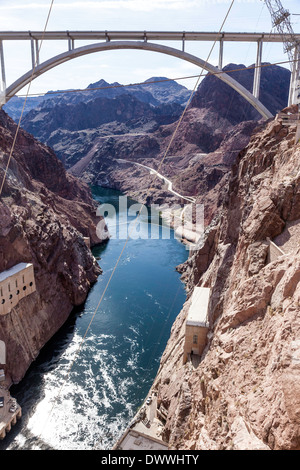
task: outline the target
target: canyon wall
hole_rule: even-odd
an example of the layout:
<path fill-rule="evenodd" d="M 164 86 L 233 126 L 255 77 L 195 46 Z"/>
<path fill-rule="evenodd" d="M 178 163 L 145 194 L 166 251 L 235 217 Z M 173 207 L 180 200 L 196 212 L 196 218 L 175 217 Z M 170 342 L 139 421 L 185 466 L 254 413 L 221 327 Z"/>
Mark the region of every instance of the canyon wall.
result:
<path fill-rule="evenodd" d="M 202 83 L 187 112 L 161 172 L 172 179 L 175 190 L 195 197 L 205 208 L 206 231 L 203 246 L 192 252 L 187 262 L 178 268 L 187 287 L 188 299 L 175 322 L 152 389 L 158 394 L 158 406 L 165 418 L 163 437 L 172 449 L 300 449 L 300 411 L 299 352 L 300 338 L 299 305 L 300 256 L 299 247 L 300 197 L 300 151 L 295 142 L 295 128 L 284 127 L 280 121 L 259 122 L 252 108 L 244 106 L 242 99 L 215 78 L 208 76 Z M 83 302 L 90 286 L 97 278 L 99 268 L 84 243 L 83 236 L 89 236 L 97 244 L 95 210 L 88 189 L 62 168 L 52 151 L 21 130 L 1 201 L 0 250 L 0 272 L 19 262 L 34 262 L 37 292 L 25 299 L 6 317 L 0 317 L 0 338 L 4 337 L 8 348 L 7 368 L 14 382 L 19 381 L 41 347 L 65 320 L 73 306 Z M 129 163 L 120 164 L 119 159 L 130 159 L 157 168 L 177 124 L 179 105 L 169 109 L 168 120 L 162 125 L 159 112 L 137 101 L 137 97 L 119 96 L 118 103 L 112 110 L 112 122 L 102 122 L 103 104 L 109 105 L 108 98 L 99 97 L 88 105 L 75 101 L 74 106 L 84 112 L 65 128 L 57 129 L 57 112 L 67 105 L 63 102 L 47 111 L 47 104 L 28 114 L 26 125 L 55 146 L 71 171 L 91 183 L 116 187 L 142 202 L 150 186 L 148 172 Z M 208 341 L 202 356 L 183 364 L 185 325 L 191 294 L 195 285 L 211 288 Z M 263 76 L 262 97 L 274 112 L 282 108 L 288 88 L 288 71 L 268 68 L 266 74 L 280 72 L 280 77 Z M 6 162 L 14 128 L 13 123 L 1 112 L 0 142 L 2 167 Z M 158 180 L 153 187 L 155 195 L 151 202 L 164 203 L 168 193 Z M 278 244 L 286 254 L 271 262 L 268 255 L 270 240 Z M 95 129 L 86 118 L 87 108 L 92 109 L 98 120 Z M 248 73 L 244 86 L 250 87 L 253 71 Z M 132 104 L 131 113 L 126 112 L 127 101 Z M 43 111 L 48 114 L 43 128 Z M 269 87 L 277 82 L 277 90 Z M 277 94 L 275 102 L 270 99 Z"/>
<path fill-rule="evenodd" d="M 142 203 L 146 203 L 171 204 L 181 202 L 168 191 L 163 181 L 150 175 L 148 170 L 134 163 L 140 163 L 157 170 L 163 175 L 172 180 L 174 190 L 182 195 L 193 196 L 200 205 L 205 196 L 205 222 L 210 223 L 218 210 L 220 196 L 227 181 L 228 173 L 238 154 L 248 143 L 252 133 L 261 118 L 254 108 L 233 89 L 213 75 L 207 75 L 203 80 L 194 94 L 179 126 L 175 118 L 170 122 L 165 118 L 161 126 L 153 125 L 153 118 L 145 114 L 143 122 L 135 122 L 125 119 L 120 106 L 119 113 L 123 120 L 118 126 L 113 122 L 97 128 L 72 132 L 60 129 L 50 137 L 56 149 L 66 153 L 69 164 L 69 172 L 81 178 L 87 182 L 116 188 Z M 261 91 L 261 100 L 274 115 L 287 104 L 290 72 L 286 69 L 276 66 L 263 67 Z M 253 68 L 234 72 L 232 70 L 243 69 L 244 65 L 230 64 L 223 69 L 250 90 L 253 82 Z M 26 125 L 30 127 L 30 120 L 39 116 L 38 111 L 28 114 Z M 41 133 L 44 126 L 37 122 L 35 126 L 40 128 Z M 149 187 L 153 188 L 149 197 Z M 169 148 L 171 138 L 173 142 Z"/>
<path fill-rule="evenodd" d="M 51 149 L 35 140 L 33 136 L 20 129 L 0 200 L 0 273 L 20 263 L 33 263 L 37 291 L 22 299 L 9 314 L 0 316 L 0 337 L 6 344 L 6 370 L 7 384 L 19 382 L 32 362 L 37 356 L 40 350 L 66 320 L 73 308 L 83 303 L 91 286 L 96 280 L 101 271 L 83 237 L 89 237 L 92 245 L 100 243 L 105 239 L 105 233 L 100 239 L 95 231 L 100 218 L 96 216 L 96 207 L 88 187 L 67 174 L 62 164 Z M 0 110 L 0 180 L 2 181 L 16 129 L 16 125 L 4 112 Z"/>
<path fill-rule="evenodd" d="M 163 436 L 172 449 L 225 450 L 300 449 L 300 224 L 300 147 L 295 141 L 295 127 L 284 127 L 280 121 L 270 120 L 254 133 L 248 145 L 239 155 L 232 169 L 223 197 L 219 216 L 207 227 L 203 245 L 191 253 L 187 262 L 179 268 L 188 290 L 188 299 L 174 324 L 153 388 L 158 395 L 158 406 L 166 416 Z M 183 364 L 185 322 L 194 286 L 210 287 L 211 291 L 209 310 L 209 329 L 206 347 L 202 355 Z M 270 240 L 276 241 L 285 254 L 271 261 L 268 255 Z"/>
<path fill-rule="evenodd" d="M 187 102 L 192 92 L 174 81 L 163 78 L 152 78 L 139 86 L 122 87 L 118 84 L 110 85 L 102 80 L 89 86 L 85 93 L 63 93 L 56 95 L 45 95 L 42 101 L 24 117 L 22 124 L 25 129 L 43 142 L 52 147 L 69 172 L 89 183 L 118 189 L 142 202 L 143 196 L 151 184 L 148 172 L 129 163 L 126 167 L 121 160 L 142 163 L 157 170 Z M 247 143 L 256 123 L 261 117 L 251 105 L 234 90 L 215 76 L 208 74 L 201 82 L 190 103 L 160 172 L 174 181 L 174 189 L 182 194 L 196 196 L 201 195 L 208 186 L 212 189 L 219 184 L 239 152 Z M 286 106 L 288 97 L 290 72 L 286 68 L 268 65 L 262 69 L 260 97 L 263 104 L 274 114 Z M 238 64 L 230 64 L 223 68 L 246 88 L 252 90 L 254 69 Z M 155 191 L 151 200 L 157 204 L 171 196 L 159 181 L 155 181 Z M 14 116 L 16 100 L 6 105 L 7 110 Z M 210 222 L 215 203 L 212 193 L 212 207 L 208 210 L 207 219 Z"/>

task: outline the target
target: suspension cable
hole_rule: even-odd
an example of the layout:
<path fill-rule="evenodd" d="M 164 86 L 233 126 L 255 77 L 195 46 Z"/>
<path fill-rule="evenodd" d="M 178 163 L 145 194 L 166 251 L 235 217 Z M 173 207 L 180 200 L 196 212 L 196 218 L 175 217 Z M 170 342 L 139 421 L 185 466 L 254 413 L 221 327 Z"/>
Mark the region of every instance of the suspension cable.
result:
<path fill-rule="evenodd" d="M 100 307 L 103 300 L 105 294 L 110 284 L 116 270 L 119 264 L 126 247 L 130 239 L 130 232 L 128 235 L 110 276 L 102 294 L 98 303 L 92 315 L 91 319 L 85 332 L 82 339 L 78 349 L 75 353 L 74 359 L 71 363 L 64 381 L 61 385 L 58 392 L 57 398 L 60 396 L 61 392 L 69 377 L 75 361 L 79 354 L 81 350 L 94 319 Z M 202 71 L 198 78 L 192 93 L 188 102 L 183 112 L 180 120 L 173 134 L 172 142 L 176 135 L 178 130 L 189 104 L 190 103 L 195 92 L 199 82 L 202 77 L 204 67 L 202 67 Z M 53 405 L 41 430 L 39 436 L 41 434 L 46 424 L 50 418 L 57 402 L 57 399 L 53 402 Z M 231 4 L 220 29 L 221 32 L 225 23 L 234 4 L 235 0 L 232 0 Z M 137 214 L 137 216 L 132 227 L 134 229 L 141 215 L 143 207 L 141 203 L 141 207 Z M 208 57 L 205 63 L 207 63 L 215 45 L 218 39 L 216 39 L 211 49 Z M 170 146 L 169 144 L 167 151 L 166 151 L 159 167 L 160 168 L 168 152 Z M 151 188 L 148 188 L 146 199 L 147 200 L 149 196 Z M 155 176 L 154 181 L 157 177 L 156 173 Z M 97 442 L 94 447 L 97 446 Z"/>
<path fill-rule="evenodd" d="M 9 156 L 4 172 L 4 174 L 0 188 L 0 198 L 2 193 L 4 185 L 7 175 L 9 167 L 13 154 L 17 138 L 19 132 L 24 111 L 29 94 L 35 71 L 38 61 L 38 56 L 40 52 L 48 25 L 52 10 L 54 2 L 54 0 L 51 0 L 51 2 L 48 13 L 43 33 L 35 63 L 32 72 L 30 80 L 24 102 L 23 106 L 16 130 L 13 141 Z"/>

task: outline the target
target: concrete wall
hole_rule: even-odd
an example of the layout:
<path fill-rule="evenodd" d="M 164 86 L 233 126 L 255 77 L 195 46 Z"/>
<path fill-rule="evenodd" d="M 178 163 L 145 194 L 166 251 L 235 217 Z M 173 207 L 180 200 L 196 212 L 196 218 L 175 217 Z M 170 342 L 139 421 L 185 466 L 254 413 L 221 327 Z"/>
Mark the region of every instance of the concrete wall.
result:
<path fill-rule="evenodd" d="M 0 279 L 0 315 L 5 315 L 11 312 L 11 311 L 19 302 L 23 298 L 36 291 L 33 266 L 32 264 L 26 264 L 22 263 L 1 274 Z"/>
<path fill-rule="evenodd" d="M 208 327 L 186 325 L 185 341 L 184 352 L 183 362 L 186 363 L 188 355 L 192 353 L 201 356 L 206 344 L 207 339 Z"/>
<path fill-rule="evenodd" d="M 298 124 L 297 127 L 295 137 L 295 144 L 298 144 L 300 140 L 300 124 Z"/>
<path fill-rule="evenodd" d="M 6 364 L 6 347 L 4 342 L 2 341 L 0 341 L 0 364 L 2 365 Z"/>
<path fill-rule="evenodd" d="M 277 260 L 278 257 L 285 255 L 285 252 L 273 242 L 269 239 L 268 238 L 269 245 L 269 249 L 268 258 L 267 262 L 270 263 L 276 260 Z"/>
<path fill-rule="evenodd" d="M 189 309 L 186 321 L 185 334 L 185 339 L 183 363 L 186 363 L 189 354 L 193 353 L 198 356 L 201 356 L 206 344 L 208 329 L 208 310 L 210 294 L 210 288 L 196 286 L 193 292 Z"/>

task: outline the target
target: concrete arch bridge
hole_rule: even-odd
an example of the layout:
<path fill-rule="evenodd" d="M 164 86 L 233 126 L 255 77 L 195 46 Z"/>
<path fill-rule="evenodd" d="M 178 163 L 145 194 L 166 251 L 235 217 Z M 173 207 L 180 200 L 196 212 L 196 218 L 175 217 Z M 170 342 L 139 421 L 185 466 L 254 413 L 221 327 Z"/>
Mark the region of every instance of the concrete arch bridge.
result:
<path fill-rule="evenodd" d="M 213 74 L 233 88 L 241 95 L 266 119 L 272 117 L 271 112 L 263 105 L 259 99 L 262 57 L 263 43 L 268 42 L 284 42 L 281 34 L 248 33 L 178 32 L 134 32 L 84 31 L 40 32 L 22 31 L 20 32 L 0 32 L 0 58 L 1 106 L 6 103 L 17 93 L 33 79 L 37 78 L 51 69 L 70 60 L 92 53 L 113 50 L 127 49 L 149 51 L 165 54 L 184 60 L 198 66 Z M 257 42 L 257 48 L 256 65 L 252 93 L 245 88 L 228 74 L 224 73 L 219 73 L 223 66 L 223 58 L 224 42 Z M 7 87 L 6 80 L 4 41 L 29 41 L 33 68 Z M 219 45 L 219 63 L 216 67 L 200 58 L 185 51 L 185 45 L 187 41 L 217 41 Z M 40 63 L 39 53 L 40 43 L 42 41 L 67 41 L 67 51 Z M 295 59 L 291 76 L 290 93 L 288 105 L 294 104 L 297 99 L 296 90 L 300 72 L 299 60 L 300 56 L 300 50 L 295 50 Z M 157 43 L 157 41 L 179 41 L 182 45 L 181 49 L 175 48 Z M 81 47 L 75 47 L 75 40 L 98 41 Z M 298 39 L 300 43 L 300 34 Z"/>

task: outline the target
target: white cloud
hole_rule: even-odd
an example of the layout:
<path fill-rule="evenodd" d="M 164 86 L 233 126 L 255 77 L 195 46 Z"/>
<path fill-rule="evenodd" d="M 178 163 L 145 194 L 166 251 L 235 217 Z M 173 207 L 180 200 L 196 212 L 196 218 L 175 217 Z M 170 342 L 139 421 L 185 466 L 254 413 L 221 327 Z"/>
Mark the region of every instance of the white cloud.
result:
<path fill-rule="evenodd" d="M 150 2 L 146 0 L 113 0 L 111 1 L 107 0 L 99 1 L 86 1 L 64 2 L 54 3 L 54 9 L 85 9 L 83 10 L 91 9 L 107 9 L 114 10 L 122 8 L 123 9 L 148 11 L 150 9 L 152 10 L 157 8 L 161 9 L 176 8 L 185 8 L 189 3 L 195 5 L 196 2 L 188 0 L 184 3 L 174 0 L 162 0 L 164 1 L 154 0 Z M 46 9 L 50 7 L 50 2 L 39 3 L 33 2 L 29 3 L 23 2 L 21 3 L 11 3 L 4 5 L 0 5 L 0 10 L 33 10 Z"/>
<path fill-rule="evenodd" d="M 21 11 L 19 10 L 35 9 L 37 10 L 43 8 L 48 8 L 48 10 L 50 6 L 49 2 L 48 4 L 44 3 L 45 4 L 31 3 L 17 3 L 15 2 L 14 4 L 10 3 L 2 5 L 0 5 L 0 10 L 4 10 L 8 12 L 14 10 Z"/>
<path fill-rule="evenodd" d="M 229 6 L 231 0 L 185 0 L 184 2 L 177 0 L 102 0 L 96 1 L 91 0 L 85 1 L 80 0 L 76 1 L 72 1 L 54 2 L 53 8 L 56 10 L 75 10 L 73 9 L 93 10 L 97 9 L 104 10 L 120 10 L 143 11 L 145 12 L 159 10 L 181 10 L 185 11 L 189 9 L 196 8 L 203 6 L 215 4 L 228 4 Z M 48 9 L 50 6 L 50 0 L 43 2 L 10 2 L 0 6 L 0 10 L 33 10 Z M 248 3 L 258 2 L 258 0 L 239 0 L 239 2 Z"/>

